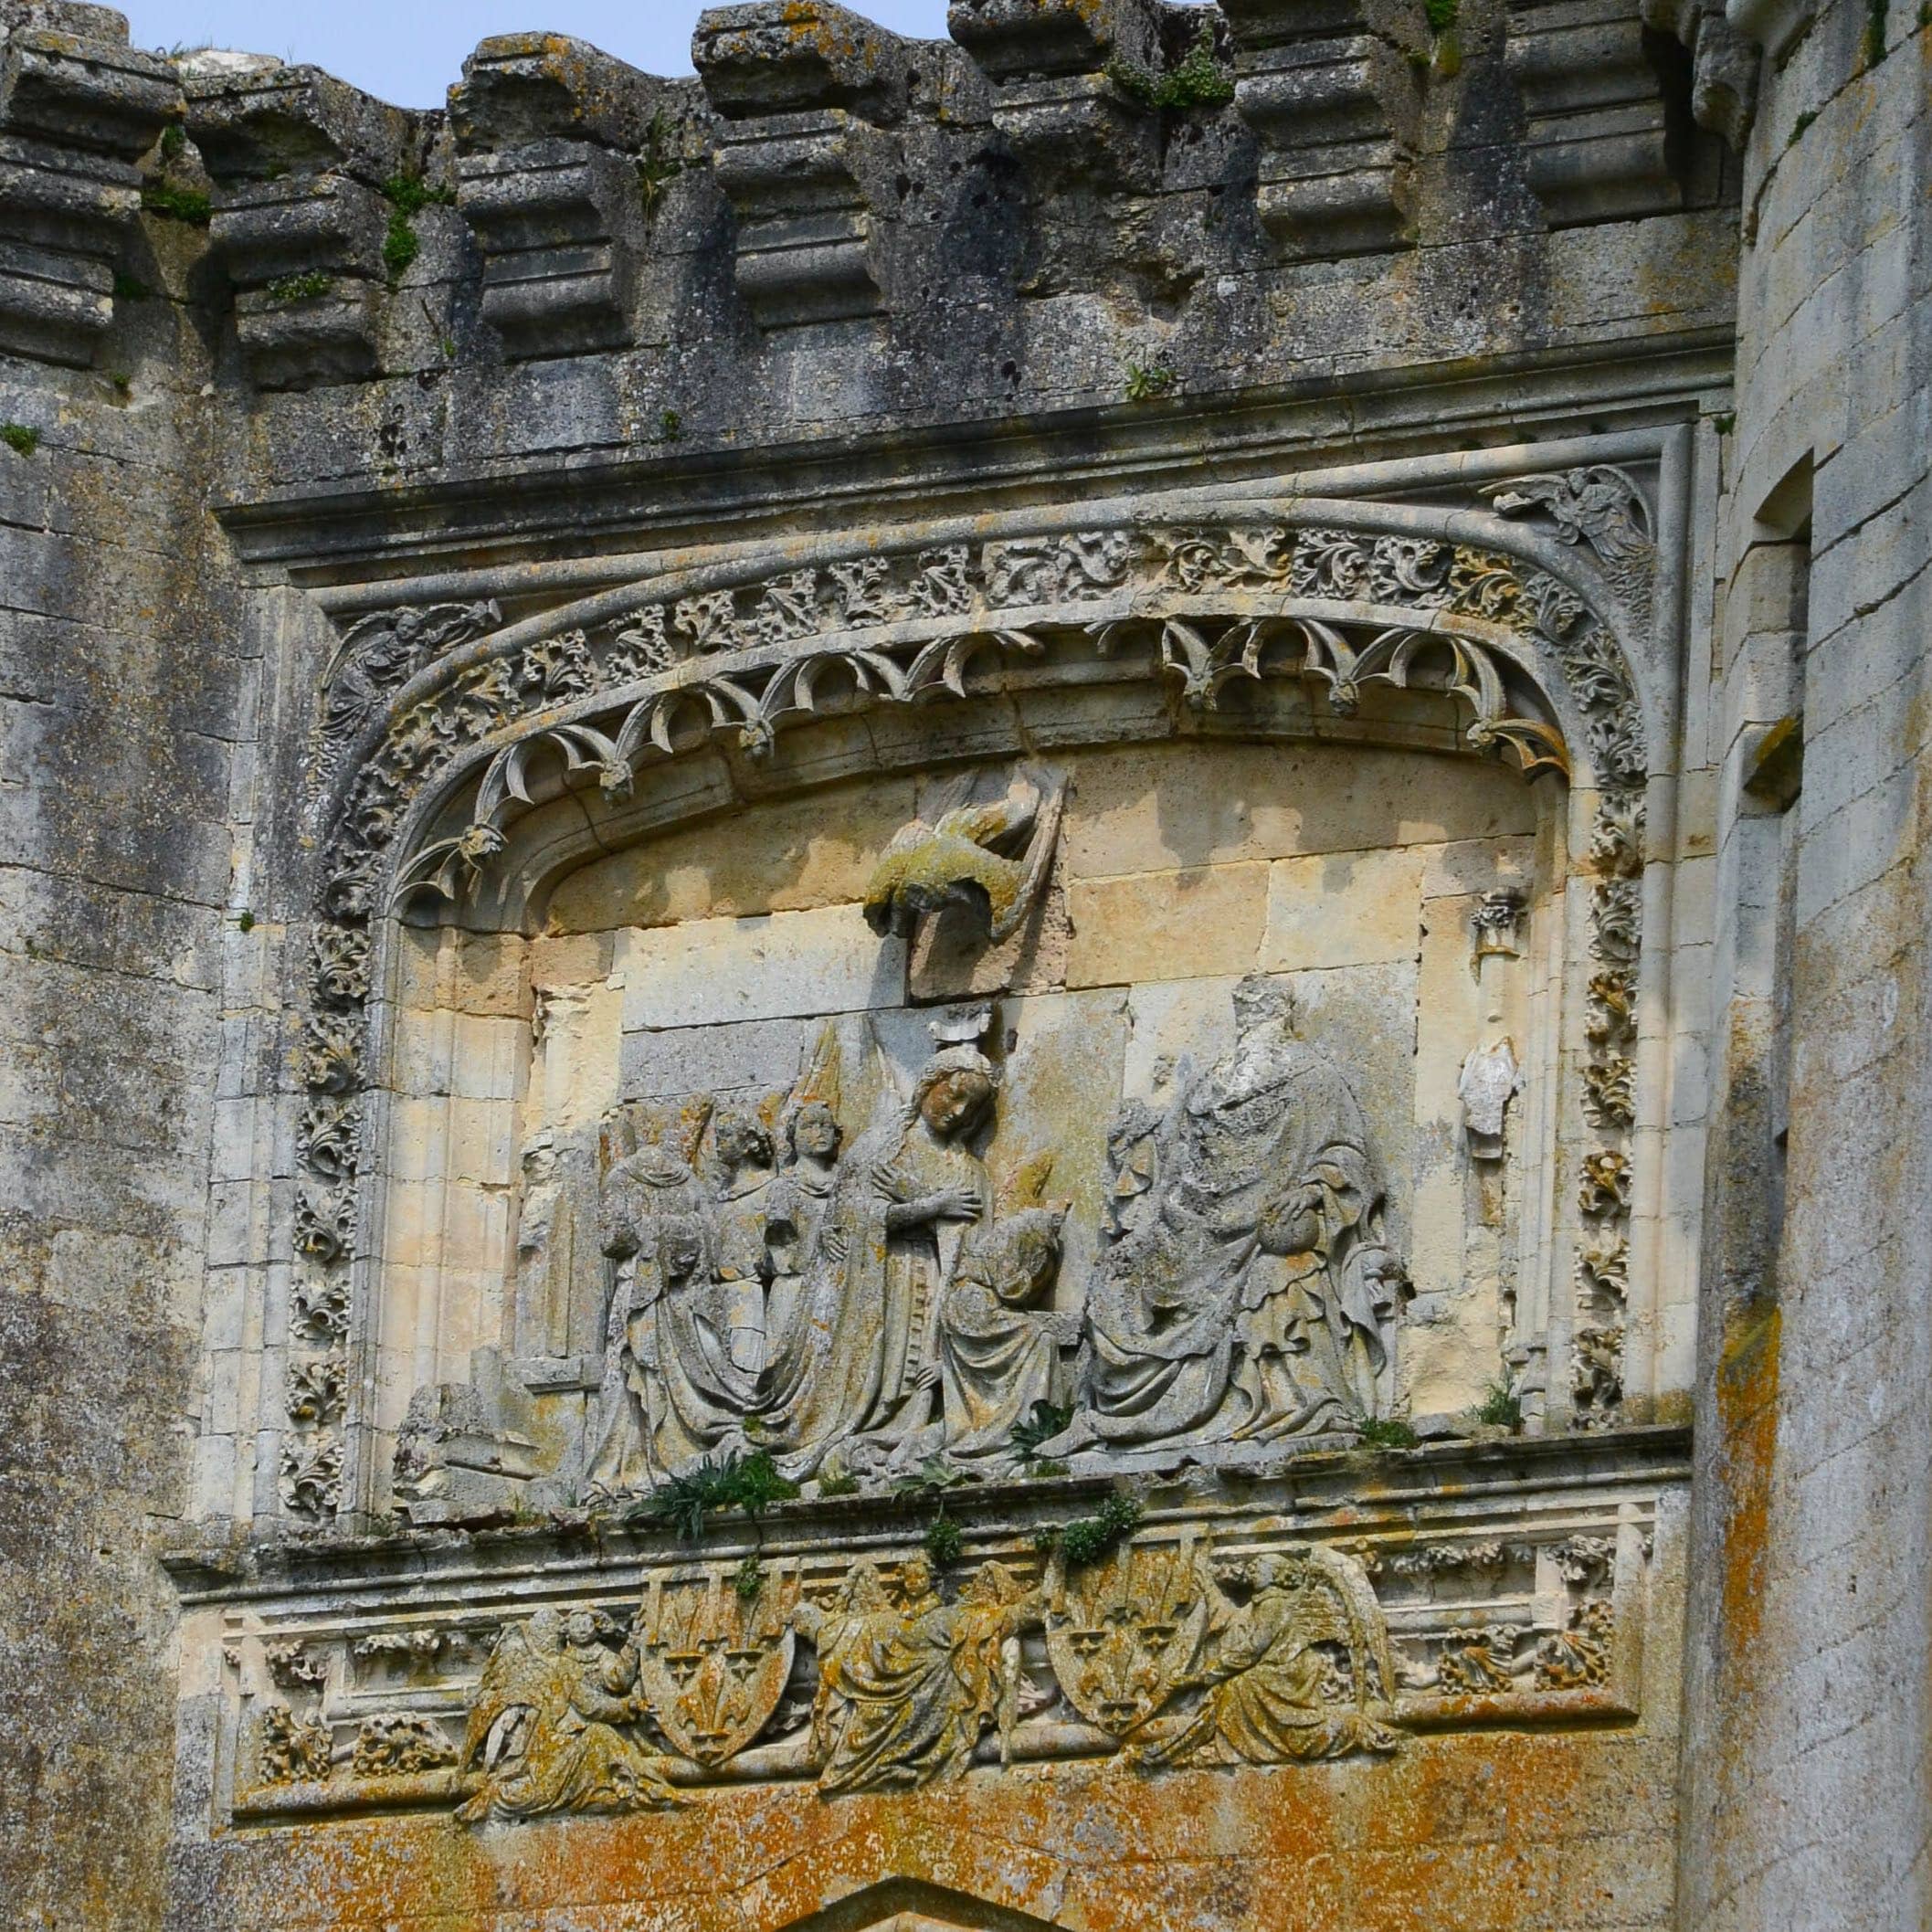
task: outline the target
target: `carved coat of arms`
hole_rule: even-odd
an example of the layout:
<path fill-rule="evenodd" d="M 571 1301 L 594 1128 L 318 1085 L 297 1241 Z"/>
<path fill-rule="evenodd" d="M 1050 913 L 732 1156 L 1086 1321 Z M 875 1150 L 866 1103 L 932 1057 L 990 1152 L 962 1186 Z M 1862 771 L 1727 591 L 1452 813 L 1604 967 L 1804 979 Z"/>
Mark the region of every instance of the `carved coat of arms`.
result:
<path fill-rule="evenodd" d="M 722 1568 L 685 1580 L 651 1577 L 635 1626 L 639 1678 L 660 1726 L 679 1753 L 707 1768 L 721 1765 L 755 1740 L 775 1715 L 792 1672 L 796 1642 L 790 1619 L 799 1593 L 797 1574 L 776 1570 L 766 1576 L 754 1596 L 740 1595 L 728 1570 Z"/>
<path fill-rule="evenodd" d="M 1191 1540 L 1170 1547 L 1129 1547 L 1108 1562 L 1074 1569 L 1046 1619 L 1047 1644 L 1054 1673 L 1066 1696 L 1082 1716 L 1114 1737 L 1125 1737 L 1160 1709 L 1193 1671 L 1208 1630 L 1209 1597 L 1201 1585 L 1196 1544 Z"/>

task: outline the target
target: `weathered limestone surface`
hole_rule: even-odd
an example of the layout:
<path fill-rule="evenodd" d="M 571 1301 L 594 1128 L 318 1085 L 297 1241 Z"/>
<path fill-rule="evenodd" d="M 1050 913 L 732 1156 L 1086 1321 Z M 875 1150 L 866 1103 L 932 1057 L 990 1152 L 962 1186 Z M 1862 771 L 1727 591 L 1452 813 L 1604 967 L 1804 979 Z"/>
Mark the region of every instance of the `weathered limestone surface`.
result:
<path fill-rule="evenodd" d="M 907 40 L 828 0 L 713 8 L 678 81 L 544 32 L 485 40 L 428 114 L 262 56 L 143 54 L 108 8 L 0 0 L 0 1897 L 28 1927 L 1902 1927 L 1927 1917 L 1927 1395 L 1923 816 L 1928 404 L 1927 25 L 1905 7 L 1758 0 L 957 0 L 945 42 Z"/>

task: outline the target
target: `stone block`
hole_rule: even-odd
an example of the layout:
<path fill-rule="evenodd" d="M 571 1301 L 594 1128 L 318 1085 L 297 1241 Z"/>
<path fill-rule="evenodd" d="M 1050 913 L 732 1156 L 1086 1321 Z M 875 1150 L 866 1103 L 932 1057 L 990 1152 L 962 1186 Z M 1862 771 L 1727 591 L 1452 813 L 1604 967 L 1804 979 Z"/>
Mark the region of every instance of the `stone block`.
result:
<path fill-rule="evenodd" d="M 1269 868 L 1258 862 L 1069 882 L 1068 906 L 1073 930 L 1067 967 L 1067 985 L 1077 987 L 1239 974 L 1255 966 L 1266 926 Z"/>
<path fill-rule="evenodd" d="M 1304 970 L 1414 959 L 1420 946 L 1421 881 L 1430 848 L 1409 848 L 1392 852 L 1346 853 L 1275 860 L 1269 869 L 1266 926 L 1255 964 L 1263 971 Z"/>

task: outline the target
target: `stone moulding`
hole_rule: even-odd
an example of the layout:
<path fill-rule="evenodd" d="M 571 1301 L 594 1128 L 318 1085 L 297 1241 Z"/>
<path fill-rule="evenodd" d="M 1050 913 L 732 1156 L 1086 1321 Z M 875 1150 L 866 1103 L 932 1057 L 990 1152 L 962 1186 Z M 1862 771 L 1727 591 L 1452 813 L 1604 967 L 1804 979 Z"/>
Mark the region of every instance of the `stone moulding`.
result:
<path fill-rule="evenodd" d="M 943 535 L 771 566 L 764 558 L 608 592 L 502 629 L 487 601 L 375 613 L 345 636 L 332 667 L 312 759 L 311 820 L 322 842 L 303 1053 L 302 1174 L 292 1208 L 296 1272 L 283 1501 L 299 1516 L 327 1517 L 368 1477 L 343 1463 L 357 1413 L 368 1200 L 362 1186 L 379 1111 L 359 1104 L 381 1056 L 368 1040 L 369 1008 L 385 972 L 382 937 L 397 908 L 487 892 L 514 819 L 536 800 L 539 761 L 621 808 L 640 770 L 723 735 L 753 759 L 769 755 L 782 729 L 852 706 L 955 702 L 995 688 L 1082 674 L 1160 680 L 1187 706 L 1211 712 L 1235 685 L 1295 677 L 1346 718 L 1378 687 L 1437 690 L 1468 714 L 1462 740 L 1473 752 L 1510 752 L 1527 775 L 1548 770 L 1601 801 L 1590 837 L 1591 1064 L 1576 1098 L 1599 1136 L 1578 1188 L 1588 1252 L 1599 1258 L 1623 1240 L 1631 1210 L 1626 1108 L 1604 1109 L 1632 1044 L 1641 913 L 1642 797 L 1652 733 L 1625 641 L 1647 617 L 1653 554 L 1640 495 L 1621 472 L 1589 472 L 1620 515 L 1583 518 L 1560 488 L 1504 490 L 1496 513 L 1424 512 L 1345 502 L 1237 505 L 1186 522 L 1141 509 L 966 543 Z M 1621 1396 L 1621 1296 L 1579 1249 L 1574 1394 L 1585 1420 L 1611 1420 Z M 1553 542 L 1520 514 L 1541 501 L 1557 524 Z"/>

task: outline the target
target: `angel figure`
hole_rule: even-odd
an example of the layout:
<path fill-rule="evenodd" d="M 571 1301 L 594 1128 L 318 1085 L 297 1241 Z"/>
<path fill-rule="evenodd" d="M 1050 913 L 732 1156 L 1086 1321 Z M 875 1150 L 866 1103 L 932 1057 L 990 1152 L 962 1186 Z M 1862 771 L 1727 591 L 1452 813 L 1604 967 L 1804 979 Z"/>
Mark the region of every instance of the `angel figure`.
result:
<path fill-rule="evenodd" d="M 866 893 L 865 916 L 876 934 L 911 937 L 922 916 L 953 904 L 966 907 L 983 923 L 995 945 L 1008 937 L 1025 923 L 1045 879 L 1059 831 L 1065 794 L 1065 780 L 1022 769 L 1001 797 L 989 803 L 962 804 L 940 814 L 932 825 L 917 820 L 896 834 L 882 857 Z"/>
<path fill-rule="evenodd" d="M 1205 1560 L 1200 1567 L 1201 1584 L 1211 1603 L 1206 1666 L 1183 1687 L 1200 1690 L 1200 1703 L 1179 1726 L 1158 1716 L 1149 1721 L 1135 1747 L 1138 1760 L 1152 1765 L 1262 1764 L 1336 1758 L 1362 1752 L 1385 1753 L 1398 1748 L 1400 1737 L 1387 1724 L 1391 1673 L 1386 1642 L 1367 1586 L 1325 1553 L 1306 1549 L 1257 1557 L 1246 1572 L 1253 1591 L 1244 1605 L 1230 1599 Z"/>
<path fill-rule="evenodd" d="M 667 1781 L 668 1759 L 644 1749 L 633 1735 L 649 1709 L 638 1692 L 638 1654 L 633 1642 L 614 1652 L 602 1639 L 607 1621 L 588 1610 L 573 1610 L 566 1621 L 547 1608 L 502 1633 L 480 1680 L 459 1761 L 462 1773 L 483 1772 L 480 1787 L 456 1812 L 462 1822 L 524 1819 L 556 1811 L 627 1811 L 671 1806 L 682 1801 Z"/>

